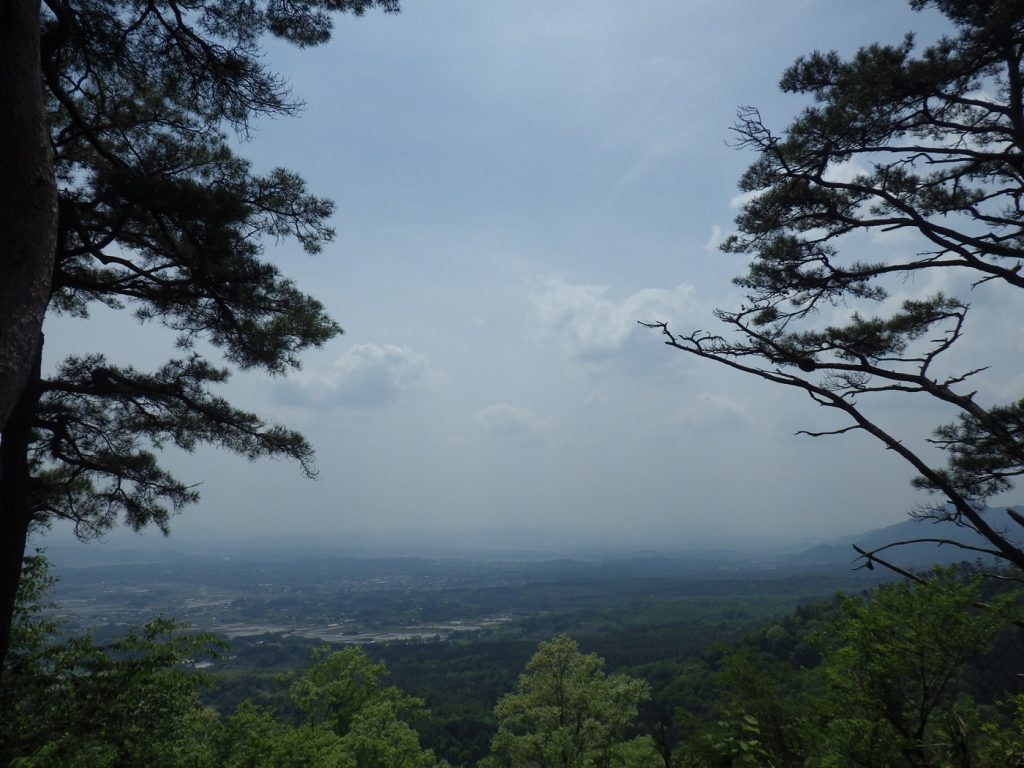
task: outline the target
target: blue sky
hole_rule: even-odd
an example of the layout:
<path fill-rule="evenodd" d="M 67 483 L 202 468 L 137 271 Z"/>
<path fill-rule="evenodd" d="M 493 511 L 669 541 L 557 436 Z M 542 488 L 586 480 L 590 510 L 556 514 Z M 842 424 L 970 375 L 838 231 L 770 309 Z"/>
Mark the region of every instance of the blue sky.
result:
<path fill-rule="evenodd" d="M 678 328 L 713 328 L 712 309 L 737 302 L 730 278 L 743 270 L 743 260 L 715 250 L 737 212 L 736 180 L 753 157 L 728 145 L 737 107 L 755 104 L 780 131 L 805 102 L 777 91 L 778 76 L 797 56 L 819 48 L 849 54 L 870 41 L 897 43 L 911 29 L 925 42 L 943 30 L 941 19 L 887 0 L 661 1 L 407 0 L 400 15 L 339 19 L 332 43 L 309 51 L 270 43 L 267 58 L 307 105 L 300 118 L 262 121 L 243 151 L 261 170 L 283 165 L 302 174 L 315 192 L 335 199 L 337 237 L 318 257 L 307 256 L 295 243 L 268 244 L 268 257 L 329 308 L 347 334 L 305 357 L 303 370 L 282 380 L 238 374 L 227 389 L 238 403 L 305 432 L 317 448 L 321 479 L 311 483 L 288 463 L 255 463 L 207 450 L 167 459 L 184 480 L 202 483 L 203 501 L 173 524 L 183 536 L 210 530 L 242 534 L 381 532 L 415 538 L 419 531 L 469 531 L 491 527 L 535 531 L 540 538 L 586 536 L 620 544 L 682 548 L 734 538 L 806 540 L 895 522 L 922 497 L 908 486 L 912 473 L 870 440 L 856 435 L 822 441 L 792 436 L 798 429 L 836 426 L 807 399 L 674 354 L 636 320 L 669 320 Z M 172 353 L 167 333 L 100 312 L 89 329 L 59 320 L 46 329 L 48 357 L 95 348 L 97 337 L 136 365 L 156 365 Z M 1019 318 L 994 311 L 999 295 L 981 294 L 962 356 L 998 364 L 986 384 L 995 399 L 1021 391 Z M 917 445 L 947 413 L 883 402 L 880 413 Z M 906 248 L 910 243 L 860 240 L 851 249 Z"/>

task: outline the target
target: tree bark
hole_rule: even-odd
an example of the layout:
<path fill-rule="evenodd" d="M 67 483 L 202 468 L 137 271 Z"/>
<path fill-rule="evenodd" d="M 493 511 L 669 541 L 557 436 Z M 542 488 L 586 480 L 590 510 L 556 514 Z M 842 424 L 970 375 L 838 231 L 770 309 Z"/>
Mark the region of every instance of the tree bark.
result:
<path fill-rule="evenodd" d="M 29 498 L 30 480 L 28 453 L 34 418 L 40 394 L 40 373 L 42 342 L 41 336 L 33 353 L 28 380 L 23 388 L 21 396 L 12 411 L 5 427 L 0 444 L 0 688 L 3 684 L 2 673 L 9 649 L 13 615 L 30 525 L 33 517 Z"/>
<path fill-rule="evenodd" d="M 0 123 L 0 432 L 6 442 L 6 425 L 28 377 L 39 342 L 44 314 L 50 297 L 57 233 L 57 194 L 42 92 L 39 0 L 0 0 L 0 102 L 4 113 Z"/>

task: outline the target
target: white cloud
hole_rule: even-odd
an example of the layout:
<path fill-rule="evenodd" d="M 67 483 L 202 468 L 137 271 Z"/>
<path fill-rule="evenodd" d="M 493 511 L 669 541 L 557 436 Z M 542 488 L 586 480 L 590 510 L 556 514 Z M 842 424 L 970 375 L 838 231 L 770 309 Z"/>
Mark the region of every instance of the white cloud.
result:
<path fill-rule="evenodd" d="M 728 236 L 728 235 L 719 224 L 713 225 L 708 239 L 704 245 L 704 251 L 711 253 L 717 252 L 722 244 Z"/>
<path fill-rule="evenodd" d="M 368 344 L 354 345 L 339 357 L 328 371 L 322 373 L 312 372 L 300 372 L 290 377 L 288 399 L 295 402 L 309 401 L 333 404 L 355 409 L 376 410 L 394 405 L 408 396 L 429 386 L 434 374 L 426 358 L 404 346 Z"/>
<path fill-rule="evenodd" d="M 730 207 L 734 209 L 739 209 L 768 192 L 768 187 L 760 189 L 740 192 L 734 195 L 730 199 Z"/>
<path fill-rule="evenodd" d="M 505 403 L 490 405 L 478 412 L 476 416 L 476 421 L 485 431 L 498 436 L 525 438 L 533 440 L 540 440 L 543 435 L 543 425 L 540 419 L 530 410 Z"/>
<path fill-rule="evenodd" d="M 847 183 L 851 182 L 859 176 L 869 175 L 869 171 L 852 159 L 829 165 L 822 175 L 823 179 L 828 182 Z"/>
<path fill-rule="evenodd" d="M 543 332 L 560 340 L 566 352 L 572 356 L 587 359 L 597 359 L 613 356 L 625 350 L 637 332 L 651 333 L 638 325 L 638 321 L 669 322 L 674 325 L 694 302 L 694 287 L 684 284 L 672 289 L 644 289 L 615 302 L 607 297 L 608 287 L 593 285 L 573 285 L 557 280 L 548 280 L 543 289 L 532 294 L 532 302 L 536 319 Z"/>

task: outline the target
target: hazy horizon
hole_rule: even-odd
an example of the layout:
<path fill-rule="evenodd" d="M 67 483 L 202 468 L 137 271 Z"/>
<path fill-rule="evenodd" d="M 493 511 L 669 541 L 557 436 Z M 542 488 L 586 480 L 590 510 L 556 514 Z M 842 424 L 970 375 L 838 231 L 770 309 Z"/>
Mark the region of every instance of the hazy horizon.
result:
<path fill-rule="evenodd" d="M 833 534 L 789 536 L 782 533 L 775 536 L 732 534 L 697 537 L 679 528 L 672 530 L 624 527 L 620 529 L 591 531 L 539 525 L 512 527 L 481 525 L 449 528 L 434 526 L 397 531 L 367 530 L 304 531 L 272 534 L 249 533 L 233 528 L 191 527 L 181 534 L 172 531 L 166 538 L 156 528 L 137 533 L 120 527 L 97 539 L 76 542 L 68 526 L 34 536 L 28 545 L 53 550 L 50 558 L 59 564 L 66 559 L 85 562 L 108 553 L 165 551 L 186 554 L 269 551 L 320 552 L 327 554 L 370 556 L 460 557 L 473 555 L 502 557 L 507 556 L 625 557 L 637 555 L 675 556 L 722 553 L 751 557 L 795 553 L 823 544 L 833 544 L 873 532 L 863 527 Z"/>

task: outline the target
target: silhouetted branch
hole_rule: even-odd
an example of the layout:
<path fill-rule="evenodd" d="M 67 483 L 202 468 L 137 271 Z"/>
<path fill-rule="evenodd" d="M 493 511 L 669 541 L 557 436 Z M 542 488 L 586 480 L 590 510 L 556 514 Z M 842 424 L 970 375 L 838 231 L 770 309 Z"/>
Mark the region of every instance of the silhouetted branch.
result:
<path fill-rule="evenodd" d="M 795 435 L 803 435 L 815 437 L 838 435 L 861 429 L 860 425 L 851 425 L 844 428 L 828 431 L 817 432 L 806 430 L 800 430 L 793 434 Z"/>

